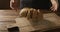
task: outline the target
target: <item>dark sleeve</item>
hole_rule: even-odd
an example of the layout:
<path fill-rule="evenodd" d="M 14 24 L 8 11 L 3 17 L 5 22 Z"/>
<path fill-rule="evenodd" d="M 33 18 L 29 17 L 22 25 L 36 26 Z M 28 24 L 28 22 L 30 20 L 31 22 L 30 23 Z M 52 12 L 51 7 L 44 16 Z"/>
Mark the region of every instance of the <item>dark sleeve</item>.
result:
<path fill-rule="evenodd" d="M 25 7 L 31 7 L 32 3 L 32 0 L 20 0 L 20 9 L 21 9 Z"/>

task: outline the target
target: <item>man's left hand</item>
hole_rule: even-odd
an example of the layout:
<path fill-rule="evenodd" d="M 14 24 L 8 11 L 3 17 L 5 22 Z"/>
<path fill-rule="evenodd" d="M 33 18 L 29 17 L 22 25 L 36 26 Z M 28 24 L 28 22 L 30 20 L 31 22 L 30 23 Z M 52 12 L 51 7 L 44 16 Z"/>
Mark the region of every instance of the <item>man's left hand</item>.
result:
<path fill-rule="evenodd" d="M 50 9 L 53 11 L 57 11 L 58 7 L 58 2 L 55 0 L 51 0 L 52 6 Z"/>

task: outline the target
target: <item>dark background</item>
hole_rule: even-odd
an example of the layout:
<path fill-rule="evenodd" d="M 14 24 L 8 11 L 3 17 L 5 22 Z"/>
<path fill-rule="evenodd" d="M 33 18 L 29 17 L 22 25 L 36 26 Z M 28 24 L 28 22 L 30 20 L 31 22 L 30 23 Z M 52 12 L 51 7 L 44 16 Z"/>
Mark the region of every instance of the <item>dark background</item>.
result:
<path fill-rule="evenodd" d="M 11 9 L 10 6 L 10 0 L 0 0 L 0 9 Z M 20 8 L 20 0 L 16 0 L 18 1 L 17 5 L 18 3 L 18 8 Z M 60 1 L 60 0 L 59 1 L 59 3 L 60 4 Z M 60 5 L 59 6 L 60 9 Z M 47 7 L 46 5 L 45 7 Z M 47 3 L 48 3 L 48 2 L 47 1 Z"/>
<path fill-rule="evenodd" d="M 9 8 L 10 4 L 10 0 L 0 0 L 0 9 L 10 9 L 10 6 Z"/>
<path fill-rule="evenodd" d="M 2 10 L 7 9 L 11 9 L 10 6 L 10 0 L 0 0 L 0 8 L 1 10 L 4 9 Z M 18 1 L 17 5 L 18 3 L 18 7 L 19 5 L 20 0 L 16 0 Z"/>

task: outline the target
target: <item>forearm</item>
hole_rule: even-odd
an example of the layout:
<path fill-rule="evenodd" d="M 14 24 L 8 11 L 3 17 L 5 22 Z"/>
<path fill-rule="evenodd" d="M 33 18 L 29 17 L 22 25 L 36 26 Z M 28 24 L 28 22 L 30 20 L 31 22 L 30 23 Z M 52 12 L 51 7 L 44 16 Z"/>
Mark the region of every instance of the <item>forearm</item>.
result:
<path fill-rule="evenodd" d="M 13 5 L 14 1 L 15 0 L 10 0 L 10 8 L 13 9 L 14 9 L 12 5 Z"/>
<path fill-rule="evenodd" d="M 58 0 L 51 0 L 52 6 L 53 4 L 58 6 L 59 5 Z"/>
<path fill-rule="evenodd" d="M 58 0 L 51 0 L 52 6 L 51 5 L 51 10 L 56 11 L 57 11 L 57 10 L 59 6 Z"/>

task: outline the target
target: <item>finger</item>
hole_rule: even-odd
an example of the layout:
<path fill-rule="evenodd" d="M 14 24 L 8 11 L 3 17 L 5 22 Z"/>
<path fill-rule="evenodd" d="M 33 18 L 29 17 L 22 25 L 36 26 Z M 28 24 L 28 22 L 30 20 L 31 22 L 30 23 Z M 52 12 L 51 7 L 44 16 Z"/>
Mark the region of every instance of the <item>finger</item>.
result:
<path fill-rule="evenodd" d="M 56 8 L 55 7 L 51 7 L 52 12 L 53 11 L 56 11 Z"/>
<path fill-rule="evenodd" d="M 40 13 L 40 9 L 36 10 L 39 12 L 37 13 Z"/>
<path fill-rule="evenodd" d="M 53 11 L 57 11 L 57 7 L 55 7 L 54 6 Z"/>
<path fill-rule="evenodd" d="M 37 10 L 35 9 L 33 9 L 32 17 L 33 19 L 36 18 L 37 14 Z"/>
<path fill-rule="evenodd" d="M 20 13 L 20 17 L 26 17 L 27 13 L 28 8 L 27 10 L 27 8 L 23 8 L 20 12 L 19 15 Z"/>
<path fill-rule="evenodd" d="M 32 19 L 34 9 L 32 7 L 30 10 L 30 18 Z"/>
<path fill-rule="evenodd" d="M 27 14 L 27 18 L 30 19 L 34 18 L 33 17 L 34 8 L 33 10 L 33 8 L 30 8 Z"/>
<path fill-rule="evenodd" d="M 30 13 L 30 9 L 29 9 L 27 14 L 27 18 L 30 19 L 30 15 L 32 15 Z"/>
<path fill-rule="evenodd" d="M 57 11 L 58 7 L 56 5 L 55 7 L 55 11 Z"/>
<path fill-rule="evenodd" d="M 38 16 L 37 17 L 39 21 L 43 20 L 43 14 L 41 10 L 39 8 L 38 10 Z"/>
<path fill-rule="evenodd" d="M 53 10 L 54 7 L 49 8 L 53 11 L 54 9 Z"/>

